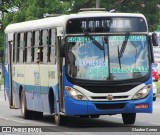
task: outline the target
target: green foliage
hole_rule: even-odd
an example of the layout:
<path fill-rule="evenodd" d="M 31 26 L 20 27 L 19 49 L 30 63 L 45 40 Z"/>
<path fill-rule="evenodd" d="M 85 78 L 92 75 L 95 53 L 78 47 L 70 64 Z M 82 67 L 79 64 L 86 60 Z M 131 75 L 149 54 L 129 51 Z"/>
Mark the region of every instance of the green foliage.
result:
<path fill-rule="evenodd" d="M 0 23 L 4 24 L 3 25 L 1 29 L 0 27 L 0 58 L 3 58 L 2 57 L 3 52 L 4 30 L 5 28 L 8 24 L 20 22 L 37 19 L 43 18 L 43 14 L 47 13 L 50 14 L 60 14 L 67 13 L 70 5 L 70 2 L 62 2 L 59 0 L 3 0 L 0 6 L 0 11 L 2 11 L 3 17 L 1 21 L 0 19 Z M 18 12 L 17 10 L 18 8 Z M 1 63 L 1 59 L 0 60 Z"/>
<path fill-rule="evenodd" d="M 151 30 L 149 31 L 155 31 L 157 29 L 159 21 L 160 16 L 159 11 L 157 5 L 159 1 L 160 0 L 153 0 L 149 1 L 145 0 L 141 1 L 143 0 L 125 0 L 120 4 L 118 5 L 117 9 L 122 12 L 128 12 L 133 13 L 133 12 L 137 13 L 141 13 L 144 14 L 147 19 L 148 23 L 149 26 L 152 26 L 148 28 Z"/>
<path fill-rule="evenodd" d="M 157 89 L 157 93 L 160 94 L 160 82 L 155 82 Z"/>
<path fill-rule="evenodd" d="M 78 9 L 85 8 L 95 8 L 95 1 L 91 0 L 76 0 L 71 8 L 71 12 L 76 13 L 80 10 Z"/>

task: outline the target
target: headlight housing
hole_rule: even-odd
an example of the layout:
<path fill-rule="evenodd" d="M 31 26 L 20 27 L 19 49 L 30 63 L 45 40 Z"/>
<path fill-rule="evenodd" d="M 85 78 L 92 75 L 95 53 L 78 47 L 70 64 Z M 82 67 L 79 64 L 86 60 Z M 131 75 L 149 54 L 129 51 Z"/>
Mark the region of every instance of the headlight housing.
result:
<path fill-rule="evenodd" d="M 88 100 L 82 93 L 75 89 L 68 86 L 66 86 L 65 89 L 72 98 L 78 100 Z"/>
<path fill-rule="evenodd" d="M 150 84 L 144 87 L 135 94 L 132 99 L 140 99 L 144 98 L 148 95 L 151 88 L 151 85 Z"/>

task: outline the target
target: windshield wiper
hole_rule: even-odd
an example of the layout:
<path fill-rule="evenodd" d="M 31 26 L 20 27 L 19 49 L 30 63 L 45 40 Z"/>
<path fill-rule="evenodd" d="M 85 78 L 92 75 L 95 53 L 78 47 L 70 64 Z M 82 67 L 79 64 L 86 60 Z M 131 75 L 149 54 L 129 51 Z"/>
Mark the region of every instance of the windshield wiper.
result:
<path fill-rule="evenodd" d="M 122 57 L 126 47 L 128 40 L 128 39 L 130 35 L 130 33 L 128 31 L 125 36 L 125 39 L 122 44 L 121 48 L 119 52 L 119 57 L 121 58 Z"/>
<path fill-rule="evenodd" d="M 118 57 L 120 69 L 121 69 L 121 62 L 120 58 L 122 57 L 126 47 L 128 40 L 128 39 L 130 35 L 130 33 L 128 31 L 125 36 L 125 39 L 122 44 L 120 51 L 119 50 L 119 46 L 117 46 L 118 48 Z"/>
<path fill-rule="evenodd" d="M 118 54 L 118 59 L 120 68 L 121 70 L 121 63 L 119 51 L 119 46 L 117 46 Z"/>
<path fill-rule="evenodd" d="M 89 32 L 88 34 L 86 31 L 84 35 L 88 37 L 100 50 L 104 50 L 104 47 L 96 40 L 90 35 L 89 36 Z"/>

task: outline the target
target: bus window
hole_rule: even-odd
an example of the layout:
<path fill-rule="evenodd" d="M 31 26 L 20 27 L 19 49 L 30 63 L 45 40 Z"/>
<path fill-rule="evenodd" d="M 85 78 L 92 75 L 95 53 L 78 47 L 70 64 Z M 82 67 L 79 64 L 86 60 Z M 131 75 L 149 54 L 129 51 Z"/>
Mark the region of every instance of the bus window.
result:
<path fill-rule="evenodd" d="M 51 46 L 51 53 L 50 58 L 52 63 L 56 64 L 56 50 L 55 52 L 56 48 L 54 45 L 52 48 Z"/>
<path fill-rule="evenodd" d="M 23 62 L 23 57 L 24 43 L 24 33 L 20 33 L 20 40 L 19 53 L 19 62 Z"/>
<path fill-rule="evenodd" d="M 17 49 L 16 58 L 16 62 L 19 62 L 19 54 L 20 42 L 20 33 L 17 33 L 17 40 L 16 38 L 17 42 L 17 45 L 16 43 Z"/>
<path fill-rule="evenodd" d="M 32 36 L 32 32 L 27 32 L 27 63 L 31 63 L 32 59 L 31 54 L 31 48 Z"/>
<path fill-rule="evenodd" d="M 57 48 L 55 48 L 56 42 L 56 30 L 55 29 L 51 29 L 50 31 L 49 29 L 49 39 L 48 43 L 49 41 L 48 55 L 48 62 L 51 62 L 55 64 L 56 62 L 56 53 L 55 49 Z"/>
<path fill-rule="evenodd" d="M 17 39 L 16 41 L 17 35 L 18 34 L 14 34 L 14 38 L 13 49 L 13 63 L 15 63 L 15 58 L 16 52 L 15 54 L 16 50 L 16 46 L 15 48 L 16 43 Z"/>
<path fill-rule="evenodd" d="M 34 56 L 34 62 L 38 61 L 37 60 L 37 55 L 38 51 L 39 47 L 38 49 L 40 42 L 40 32 L 39 31 L 35 31 L 35 35 L 34 48 L 34 54 L 35 58 Z"/>
<path fill-rule="evenodd" d="M 43 62 L 47 62 L 47 56 L 46 58 L 47 54 L 48 42 L 48 30 L 43 30 L 42 39 L 43 43 L 42 41 L 43 51 Z"/>
<path fill-rule="evenodd" d="M 56 43 L 56 31 L 57 30 L 53 29 L 51 31 L 51 45 L 55 45 Z"/>
<path fill-rule="evenodd" d="M 24 47 L 23 60 L 25 62 L 27 62 L 27 33 L 25 31 L 24 36 Z"/>

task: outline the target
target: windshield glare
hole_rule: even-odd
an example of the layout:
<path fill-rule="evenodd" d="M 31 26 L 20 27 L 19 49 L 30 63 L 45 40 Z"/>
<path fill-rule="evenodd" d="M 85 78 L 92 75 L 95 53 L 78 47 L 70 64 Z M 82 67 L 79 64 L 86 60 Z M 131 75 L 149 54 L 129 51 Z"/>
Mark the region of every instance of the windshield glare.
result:
<path fill-rule="evenodd" d="M 148 49 L 147 46 L 147 38 L 146 36 L 132 35 L 129 36 L 125 49 L 123 53 L 123 56 L 119 57 L 119 51 L 125 39 L 125 35 L 123 36 L 93 36 L 93 37 L 104 49 L 102 50 L 95 45 L 93 41 L 89 38 L 85 36 L 67 37 L 67 54 L 66 58 L 67 70 L 67 74 L 71 77 L 78 79 L 93 80 L 121 80 L 132 79 L 142 77 L 146 75 L 148 73 L 149 69 Z"/>

